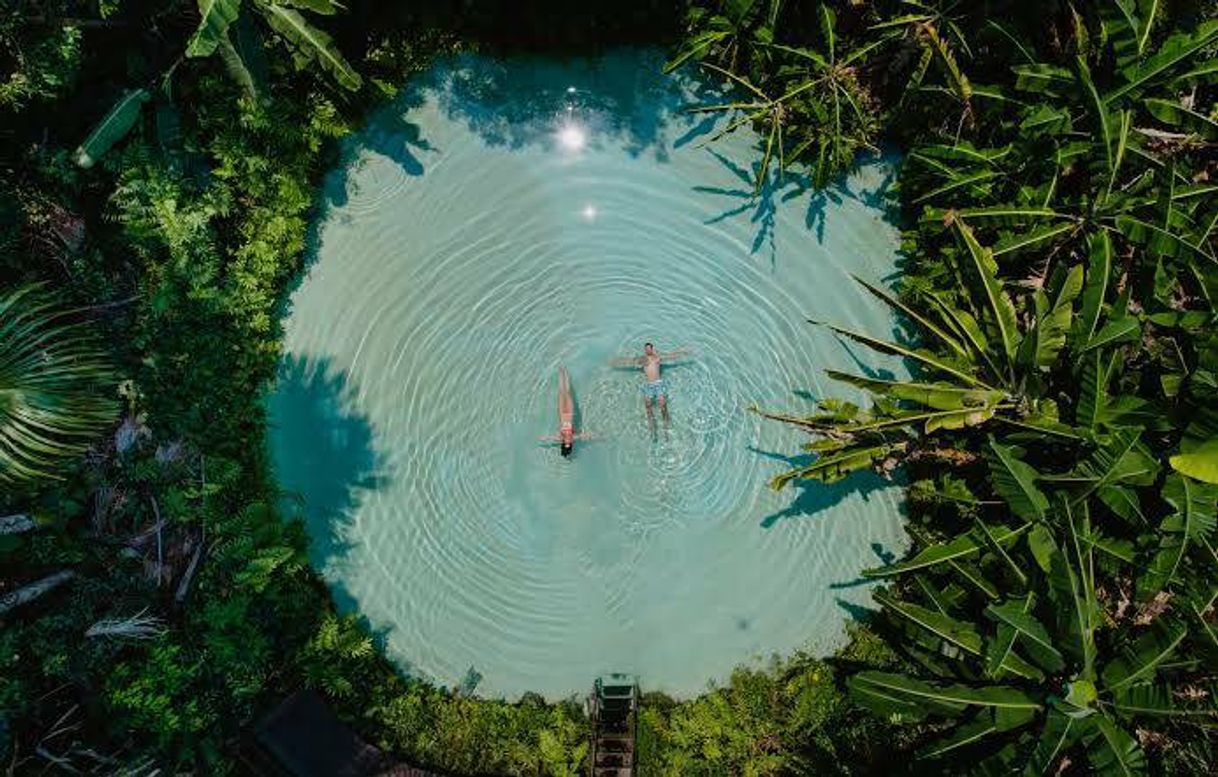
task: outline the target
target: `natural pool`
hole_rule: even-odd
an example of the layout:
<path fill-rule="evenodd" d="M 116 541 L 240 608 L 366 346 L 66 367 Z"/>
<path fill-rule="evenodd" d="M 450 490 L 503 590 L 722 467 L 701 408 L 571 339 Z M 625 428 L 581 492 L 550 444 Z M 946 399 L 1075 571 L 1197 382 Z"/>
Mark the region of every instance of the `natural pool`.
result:
<path fill-rule="evenodd" d="M 848 278 L 884 279 L 893 273 L 898 235 L 884 217 L 881 198 L 893 175 L 892 160 L 875 161 L 827 192 L 814 196 L 796 179 L 752 197 L 756 137 L 745 130 L 703 148 L 717 121 L 680 108 L 723 98 L 702 84 L 663 76 L 655 52 L 624 51 L 585 61 L 461 58 L 439 65 L 349 142 L 343 165 L 328 178 L 310 267 L 292 298 L 281 379 L 270 397 L 271 451 L 282 487 L 299 495 L 316 563 L 344 609 L 360 612 L 403 667 L 450 685 L 477 683 L 478 694 L 515 696 L 529 689 L 553 698 L 584 691 L 604 671 L 638 672 L 647 688 L 690 695 L 749 659 L 803 647 L 826 653 L 842 642 L 846 620 L 870 599 L 857 571 L 905 548 L 898 490 L 868 475 L 844 485 L 770 492 L 764 483 L 807 438 L 747 412 L 748 405 L 810 409 L 810 397 L 829 393 L 824 368 L 902 373 L 900 367 L 805 323 L 811 316 L 883 335 L 895 327 L 890 314 Z M 694 357 L 669 369 L 672 426 L 652 437 L 644 418 L 639 373 L 608 366 L 613 357 L 637 353 L 646 339 L 663 349 L 692 347 Z M 537 438 L 554 432 L 558 365 L 571 371 L 580 427 L 597 436 L 566 461 Z"/>

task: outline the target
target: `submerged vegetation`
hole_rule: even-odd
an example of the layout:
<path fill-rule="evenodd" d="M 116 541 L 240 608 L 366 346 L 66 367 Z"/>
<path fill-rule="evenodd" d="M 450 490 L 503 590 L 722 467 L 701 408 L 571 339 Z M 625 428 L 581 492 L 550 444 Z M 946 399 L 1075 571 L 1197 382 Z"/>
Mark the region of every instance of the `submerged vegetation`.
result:
<path fill-rule="evenodd" d="M 339 616 L 305 556 L 306 540 L 266 470 L 261 390 L 275 373 L 285 288 L 301 269 L 318 178 L 333 160 L 337 141 L 435 55 L 460 48 L 568 51 L 638 41 L 671 47 L 670 68 L 700 69 L 735 95 L 714 107 L 762 136 L 754 173 L 759 196 L 793 175 L 823 187 L 884 142 L 907 151 L 899 180 L 906 257 L 896 292 L 860 278 L 909 325 L 903 340 L 835 327 L 842 336 L 905 358 L 917 376 L 909 382 L 834 373 L 848 393 L 813 410 L 766 413 L 812 432 L 815 461 L 774 480 L 840 480 L 859 470 L 907 471 L 912 556 L 863 574 L 889 582 L 879 615 L 834 659 L 790 658 L 764 669 L 740 669 L 726 686 L 687 703 L 649 697 L 642 720 L 643 775 L 919 771 L 1202 773 L 1215 771 L 1218 436 L 1215 330 L 1218 25 L 1213 2 L 791 2 L 752 0 L 589 5 L 578 15 L 559 3 L 385 4 L 282 0 L 6 2 L 0 18 L 0 333 L 0 764 L 14 773 L 72 770 L 82 773 L 235 772 L 251 724 L 291 690 L 316 688 L 365 739 L 404 759 L 461 774 L 580 774 L 588 725 L 577 703 L 487 701 L 400 675 L 357 619 Z"/>

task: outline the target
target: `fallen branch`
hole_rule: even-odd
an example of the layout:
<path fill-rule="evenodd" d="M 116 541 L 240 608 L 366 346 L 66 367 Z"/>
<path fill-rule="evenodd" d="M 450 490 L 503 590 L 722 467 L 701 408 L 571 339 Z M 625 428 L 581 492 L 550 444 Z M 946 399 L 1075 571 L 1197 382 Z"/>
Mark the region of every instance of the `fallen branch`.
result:
<path fill-rule="evenodd" d="M 180 606 L 184 601 L 187 595 L 203 551 L 203 543 L 201 536 L 175 593 L 175 603 Z"/>
<path fill-rule="evenodd" d="M 70 570 L 62 570 L 9 593 L 0 595 L 0 616 L 7 614 L 10 610 L 36 599 L 54 589 L 75 576 L 74 572 Z"/>

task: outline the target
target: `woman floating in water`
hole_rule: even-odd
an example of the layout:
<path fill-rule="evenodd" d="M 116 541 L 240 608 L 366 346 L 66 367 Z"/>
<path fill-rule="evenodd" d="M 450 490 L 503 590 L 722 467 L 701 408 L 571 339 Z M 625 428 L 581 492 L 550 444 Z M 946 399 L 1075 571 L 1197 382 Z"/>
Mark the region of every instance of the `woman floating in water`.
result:
<path fill-rule="evenodd" d="M 558 406 L 559 434 L 555 436 L 547 436 L 540 439 L 544 441 L 559 442 L 561 455 L 567 457 L 571 455 L 575 439 L 589 440 L 591 436 L 586 433 L 577 433 L 574 427 L 574 403 L 571 391 L 569 378 L 565 367 L 559 367 Z"/>

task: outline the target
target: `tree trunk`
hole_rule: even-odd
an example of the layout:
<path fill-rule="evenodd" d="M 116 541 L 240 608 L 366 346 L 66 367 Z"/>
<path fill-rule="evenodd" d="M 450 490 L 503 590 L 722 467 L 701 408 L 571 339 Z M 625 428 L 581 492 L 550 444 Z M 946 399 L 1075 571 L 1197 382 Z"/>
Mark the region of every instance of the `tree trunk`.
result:
<path fill-rule="evenodd" d="M 63 570 L 47 576 L 14 591 L 0 595 L 0 617 L 6 614 L 11 610 L 33 600 L 52 590 L 73 577 L 75 573 L 70 570 Z"/>
<path fill-rule="evenodd" d="M 22 533 L 36 529 L 38 525 L 34 519 L 30 516 L 25 514 L 13 514 L 15 515 L 0 516 L 0 535 L 9 535 Z"/>

